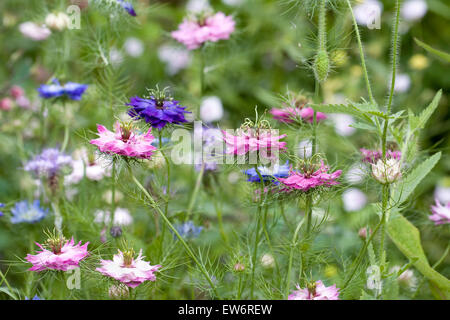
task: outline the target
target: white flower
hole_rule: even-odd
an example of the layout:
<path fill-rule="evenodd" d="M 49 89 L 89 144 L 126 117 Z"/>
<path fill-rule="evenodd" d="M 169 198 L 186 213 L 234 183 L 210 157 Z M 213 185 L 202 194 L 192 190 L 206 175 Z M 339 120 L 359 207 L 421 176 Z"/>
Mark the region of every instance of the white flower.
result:
<path fill-rule="evenodd" d="M 122 52 L 116 48 L 111 48 L 109 52 L 109 57 L 110 63 L 114 66 L 120 65 L 123 62 L 124 58 Z"/>
<path fill-rule="evenodd" d="M 115 212 L 114 217 L 113 225 L 118 226 L 127 226 L 131 224 L 133 222 L 133 218 L 130 213 L 129 210 L 122 208 L 116 208 Z M 95 215 L 94 222 L 99 223 L 104 223 L 107 225 L 110 223 L 111 219 L 110 215 L 110 211 L 96 210 Z"/>
<path fill-rule="evenodd" d="M 439 200 L 442 203 L 446 203 L 450 202 L 450 187 L 443 186 L 441 185 L 437 185 L 435 189 L 434 194 L 435 198 Z"/>
<path fill-rule="evenodd" d="M 343 202 L 345 210 L 350 212 L 353 211 L 358 211 L 364 208 L 367 203 L 367 197 L 364 192 L 356 188 L 349 188 L 343 192 L 342 197 Z"/>
<path fill-rule="evenodd" d="M 70 19 L 65 13 L 61 12 L 55 14 L 53 13 L 48 14 L 45 20 L 45 24 L 50 28 L 59 31 L 61 31 L 69 26 Z"/>
<path fill-rule="evenodd" d="M 416 289 L 417 285 L 417 279 L 415 276 L 413 271 L 409 269 L 407 269 L 400 275 L 399 275 L 397 279 L 400 284 L 404 285 L 409 288 L 413 291 Z M 398 273 L 400 270 L 400 266 L 394 266 L 388 271 L 392 274 L 393 273 Z"/>
<path fill-rule="evenodd" d="M 372 168 L 372 173 L 376 180 L 383 184 L 392 183 L 398 180 L 401 176 L 401 164 L 399 160 L 393 158 L 385 160 L 382 159 L 378 160 L 376 164 L 371 164 Z"/>
<path fill-rule="evenodd" d="M 395 92 L 403 93 L 409 90 L 411 83 L 411 79 L 408 74 L 397 74 L 396 77 L 394 88 Z"/>
<path fill-rule="evenodd" d="M 72 163 L 73 170 L 72 171 L 69 175 L 65 176 L 64 181 L 64 183 L 66 186 L 79 183 L 83 177 L 84 175 L 84 164 L 82 160 L 73 160 Z"/>
<path fill-rule="evenodd" d="M 219 121 L 223 116 L 224 111 L 223 110 L 223 106 L 221 100 L 216 96 L 210 96 L 212 97 L 208 97 L 204 98 L 201 104 L 200 109 L 200 116 L 201 120 L 207 123 L 210 123 L 215 121 Z"/>
<path fill-rule="evenodd" d="M 103 199 L 107 204 L 111 204 L 112 202 L 112 190 L 107 190 L 103 195 Z M 123 194 L 120 191 L 116 190 L 115 191 L 115 197 L 114 195 L 115 203 L 116 203 L 120 202 L 123 198 Z"/>
<path fill-rule="evenodd" d="M 357 130 L 354 128 L 350 126 L 355 122 L 353 117 L 351 115 L 345 114 L 332 114 L 331 117 L 334 123 L 336 133 L 337 133 L 342 136 L 350 136 Z"/>
<path fill-rule="evenodd" d="M 356 5 L 353 10 L 354 12 L 355 18 L 358 24 L 363 26 L 367 26 L 373 23 L 376 19 L 380 17 L 383 10 L 383 4 L 376 0 L 364 0 L 363 3 Z"/>
<path fill-rule="evenodd" d="M 409 21 L 413 21 L 421 19 L 427 12 L 428 7 L 426 1 L 422 0 L 408 0 L 403 3 L 401 10 L 401 15 L 404 20 Z"/>
<path fill-rule="evenodd" d="M 274 263 L 275 261 L 272 255 L 270 254 L 264 254 L 261 259 L 262 266 L 266 268 L 272 268 L 274 267 Z"/>
<path fill-rule="evenodd" d="M 208 0 L 189 0 L 187 4 L 186 5 L 186 9 L 188 12 L 195 13 L 199 13 L 205 11 L 209 11 L 211 8 Z"/>
<path fill-rule="evenodd" d="M 162 45 L 158 50 L 158 56 L 160 60 L 166 64 L 167 73 L 170 75 L 173 75 L 177 73 L 181 70 L 186 68 L 191 62 L 191 57 L 189 51 L 184 48 L 176 46 L 166 45 Z"/>
<path fill-rule="evenodd" d="M 44 26 L 40 26 L 35 23 L 31 22 L 25 22 L 21 24 L 20 23 L 19 28 L 20 32 L 26 37 L 27 37 L 35 41 L 40 41 L 45 39 L 49 36 L 50 36 L 51 32 L 48 28 Z"/>
<path fill-rule="evenodd" d="M 346 183 L 347 182 L 351 184 L 356 184 L 361 183 L 366 175 L 366 171 L 364 170 L 364 166 L 360 163 L 356 163 L 348 170 L 345 176 Z"/>
<path fill-rule="evenodd" d="M 125 51 L 129 56 L 134 57 L 138 57 L 142 55 L 144 51 L 144 46 L 141 40 L 137 38 L 133 37 L 128 37 L 130 38 L 127 38 L 124 44 Z"/>
<path fill-rule="evenodd" d="M 297 152 L 300 158 L 307 158 L 311 157 L 312 153 L 312 141 L 310 140 L 303 140 L 299 143 Z"/>

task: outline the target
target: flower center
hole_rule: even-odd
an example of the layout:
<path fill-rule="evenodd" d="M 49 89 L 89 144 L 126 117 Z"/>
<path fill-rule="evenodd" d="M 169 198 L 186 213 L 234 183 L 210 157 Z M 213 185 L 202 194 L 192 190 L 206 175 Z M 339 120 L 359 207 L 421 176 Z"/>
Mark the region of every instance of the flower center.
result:
<path fill-rule="evenodd" d="M 131 249 L 123 252 L 123 255 L 124 267 L 130 267 L 132 265 L 134 258 L 135 253 L 133 249 Z"/>
<path fill-rule="evenodd" d="M 61 236 L 57 237 L 52 237 L 46 240 L 45 244 L 48 248 L 49 247 L 52 252 L 57 255 L 60 254 L 63 246 L 67 241 L 64 237 Z"/>

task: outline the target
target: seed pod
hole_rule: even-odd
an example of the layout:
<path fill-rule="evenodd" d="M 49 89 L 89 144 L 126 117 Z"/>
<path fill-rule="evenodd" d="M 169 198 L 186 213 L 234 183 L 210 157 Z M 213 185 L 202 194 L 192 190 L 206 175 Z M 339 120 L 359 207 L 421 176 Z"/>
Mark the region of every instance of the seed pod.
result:
<path fill-rule="evenodd" d="M 317 81 L 322 82 L 326 80 L 328 75 L 330 65 L 329 60 L 328 53 L 324 50 L 320 50 L 316 56 L 314 63 L 314 71 Z"/>

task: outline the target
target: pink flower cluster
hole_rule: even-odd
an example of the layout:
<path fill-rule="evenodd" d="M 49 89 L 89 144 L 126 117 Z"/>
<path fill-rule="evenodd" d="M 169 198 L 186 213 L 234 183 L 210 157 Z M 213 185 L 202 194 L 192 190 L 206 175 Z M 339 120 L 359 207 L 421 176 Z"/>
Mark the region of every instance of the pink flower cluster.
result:
<path fill-rule="evenodd" d="M 33 271 L 40 271 L 48 269 L 58 270 L 65 271 L 70 270 L 76 268 L 81 260 L 88 256 L 87 245 L 88 247 L 89 242 L 87 242 L 83 245 L 81 245 L 81 241 L 75 246 L 73 237 L 70 241 L 68 241 L 60 248 L 59 252 L 55 252 L 45 249 L 40 243 L 35 243 L 43 250 L 34 255 L 28 254 L 25 259 L 34 265 L 28 270 Z"/>
<path fill-rule="evenodd" d="M 171 34 L 173 38 L 187 47 L 187 49 L 192 50 L 199 48 L 204 42 L 209 41 L 216 42 L 223 39 L 228 39 L 230 35 L 234 30 L 235 26 L 235 22 L 231 16 L 226 16 L 223 12 L 219 12 L 206 18 L 202 24 L 202 22 L 186 19 L 180 24 L 178 30 L 172 32 Z"/>
<path fill-rule="evenodd" d="M 16 85 L 12 86 L 9 92 L 11 97 L 5 97 L 1 99 L 0 100 L 0 109 L 6 111 L 10 110 L 14 105 L 14 101 L 17 106 L 18 106 L 22 108 L 27 109 L 31 107 L 31 104 L 29 99 L 25 96 L 25 92 L 24 91 L 20 86 Z"/>
<path fill-rule="evenodd" d="M 340 184 L 336 180 L 342 174 L 342 170 L 338 170 L 332 173 L 328 173 L 329 168 L 322 162 L 319 169 L 310 174 L 302 172 L 295 171 L 291 171 L 289 177 L 285 178 L 278 178 L 279 181 L 286 186 L 288 191 L 290 191 L 294 189 L 303 191 L 307 191 L 313 188 L 320 186 L 330 186 Z"/>
<path fill-rule="evenodd" d="M 119 122 L 115 122 L 115 132 L 111 132 L 101 125 L 97 125 L 99 138 L 91 140 L 90 143 L 98 146 L 99 150 L 110 154 L 113 153 L 124 156 L 133 157 L 144 159 L 150 159 L 154 150 L 157 150 L 152 144 L 154 137 L 151 133 L 151 127 L 146 134 L 140 134 L 140 135 L 122 128 Z"/>
<path fill-rule="evenodd" d="M 155 281 L 156 277 L 154 273 L 162 266 L 159 265 L 151 266 L 150 263 L 143 260 L 142 249 L 141 249 L 137 258 L 132 260 L 128 263 L 125 263 L 124 253 L 119 250 L 117 254 L 113 256 L 113 260 L 101 260 L 102 267 L 95 269 L 105 275 L 113 278 L 121 282 L 129 287 L 134 288 L 146 281 Z"/>
<path fill-rule="evenodd" d="M 436 204 L 433 206 L 431 206 L 432 213 L 433 214 L 429 216 L 429 219 L 433 221 L 435 225 L 446 224 L 450 223 L 450 202 L 448 202 L 445 206 L 440 203 L 438 199 L 435 199 Z"/>
<path fill-rule="evenodd" d="M 360 151 L 363 157 L 362 161 L 365 162 L 375 164 L 379 160 L 382 158 L 382 151 L 380 150 L 369 150 L 361 147 Z M 393 159 L 400 160 L 401 158 L 401 151 L 393 150 L 387 150 L 386 153 L 386 159 Z"/>
<path fill-rule="evenodd" d="M 310 107 L 302 108 L 298 108 L 289 107 L 285 108 L 273 108 L 269 111 L 273 116 L 274 119 L 284 123 L 293 123 L 295 118 L 300 117 L 305 121 L 310 122 L 308 123 L 313 123 L 314 119 L 314 110 Z M 326 114 L 317 111 L 316 116 L 316 121 L 318 122 L 323 120 L 327 118 Z"/>
<path fill-rule="evenodd" d="M 302 289 L 299 285 L 296 286 L 297 290 L 293 291 L 293 293 L 289 295 L 288 300 L 339 300 L 339 288 L 337 288 L 335 284 L 332 286 L 326 287 L 321 280 L 317 281 L 309 288 Z"/>
<path fill-rule="evenodd" d="M 277 151 L 286 149 L 286 142 L 278 141 L 286 136 L 286 134 L 280 135 L 273 135 L 275 131 L 268 129 L 261 129 L 258 133 L 253 129 L 249 129 L 244 131 L 241 130 L 236 136 L 225 131 L 222 131 L 224 140 L 227 146 L 226 154 L 243 155 L 252 152 L 260 151 L 260 156 L 269 159 L 277 156 Z"/>

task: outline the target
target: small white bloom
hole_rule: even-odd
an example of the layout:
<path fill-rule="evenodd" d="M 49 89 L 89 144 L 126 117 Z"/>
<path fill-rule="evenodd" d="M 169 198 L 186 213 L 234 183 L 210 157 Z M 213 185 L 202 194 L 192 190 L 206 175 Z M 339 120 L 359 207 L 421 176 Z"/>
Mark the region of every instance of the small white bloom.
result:
<path fill-rule="evenodd" d="M 114 47 L 110 49 L 109 54 L 109 58 L 110 62 L 113 66 L 117 66 L 121 64 L 123 62 L 124 58 L 122 52 L 116 48 L 114 48 Z"/>
<path fill-rule="evenodd" d="M 83 177 L 84 173 L 84 164 L 82 160 L 73 160 L 72 163 L 72 168 L 73 168 L 72 172 L 68 175 L 66 175 L 64 179 L 64 183 L 66 186 L 79 183 Z"/>
<path fill-rule="evenodd" d="M 434 192 L 434 196 L 442 203 L 446 203 L 450 202 L 450 187 L 443 186 L 441 185 L 437 185 Z"/>
<path fill-rule="evenodd" d="M 334 123 L 335 130 L 339 135 L 344 136 L 350 136 L 357 130 L 354 128 L 350 126 L 355 123 L 354 119 L 351 115 L 345 114 L 332 114 L 331 117 Z"/>
<path fill-rule="evenodd" d="M 208 97 L 204 98 L 201 104 L 200 109 L 200 116 L 201 120 L 207 123 L 210 123 L 215 121 L 219 121 L 223 116 L 224 111 L 223 110 L 223 106 L 221 100 L 216 96 L 210 96 L 212 97 Z"/>
<path fill-rule="evenodd" d="M 122 208 L 116 208 L 115 212 L 114 217 L 113 225 L 118 226 L 126 226 L 130 225 L 133 221 L 133 218 L 130 213 L 129 210 Z M 104 223 L 107 225 L 110 223 L 111 219 L 110 215 L 110 211 L 96 210 L 95 215 L 94 222 L 99 223 Z"/>
<path fill-rule="evenodd" d="M 311 157 L 312 153 L 312 141 L 310 140 L 303 140 L 299 143 L 297 152 L 300 158 L 307 158 Z"/>
<path fill-rule="evenodd" d="M 428 7 L 426 1 L 422 0 L 409 0 L 405 2 L 404 2 L 401 9 L 401 15 L 404 20 L 409 21 L 413 21 L 421 19 L 427 12 Z"/>
<path fill-rule="evenodd" d="M 262 266 L 266 268 L 273 268 L 275 264 L 275 261 L 272 255 L 270 254 L 264 254 L 261 259 Z"/>
<path fill-rule="evenodd" d="M 135 58 L 140 56 L 143 54 L 144 50 L 144 46 L 141 40 L 137 38 L 133 37 L 128 37 L 130 38 L 127 38 L 124 44 L 124 48 L 126 53 L 130 56 Z"/>
<path fill-rule="evenodd" d="M 55 14 L 51 13 L 46 16 L 45 23 L 48 27 L 55 30 L 60 31 L 68 27 L 70 20 L 70 19 L 65 13 L 61 12 Z"/>
<path fill-rule="evenodd" d="M 397 74 L 396 77 L 394 88 L 395 92 L 403 93 L 409 90 L 409 89 L 411 85 L 411 79 L 409 75 L 407 74 Z"/>
<path fill-rule="evenodd" d="M 184 48 L 178 46 L 166 45 L 162 45 L 158 50 L 158 56 L 160 60 L 166 64 L 166 70 L 169 75 L 174 75 L 179 72 L 179 71 L 188 67 L 191 62 L 191 56 L 188 50 Z"/>
<path fill-rule="evenodd" d="M 111 190 L 107 190 L 103 195 L 103 199 L 107 204 L 111 204 L 112 202 L 112 192 Z M 115 191 L 115 197 L 114 195 L 115 203 L 116 203 L 120 202 L 123 198 L 123 195 L 120 191 L 116 190 Z"/>
<path fill-rule="evenodd" d="M 186 5 L 186 9 L 188 12 L 195 13 L 200 13 L 202 12 L 211 10 L 211 7 L 209 3 L 209 0 L 189 0 L 187 4 Z"/>
<path fill-rule="evenodd" d="M 383 4 L 377 0 L 364 0 L 363 3 L 356 5 L 353 10 L 354 12 L 355 18 L 358 24 L 363 26 L 367 26 L 373 23 L 378 19 L 379 19 L 383 10 Z"/>
<path fill-rule="evenodd" d="M 385 160 L 382 159 L 378 160 L 376 164 L 371 164 L 372 168 L 372 173 L 376 180 L 383 184 L 392 183 L 398 180 L 401 176 L 401 164 L 399 160 L 393 158 Z"/>
<path fill-rule="evenodd" d="M 417 285 L 417 279 L 412 270 L 408 269 L 407 269 L 400 275 L 399 275 L 397 279 L 399 283 L 407 287 L 412 291 L 416 289 Z M 388 271 L 392 274 L 393 273 L 398 273 L 400 270 L 400 266 L 394 266 Z"/>
<path fill-rule="evenodd" d="M 357 184 L 361 183 L 364 179 L 366 175 L 363 164 L 359 163 L 356 163 L 348 170 L 345 176 L 346 183 L 347 182 L 351 184 Z"/>
<path fill-rule="evenodd" d="M 231 172 L 228 176 L 228 182 L 232 184 L 236 184 L 239 180 L 241 176 L 236 172 Z"/>
<path fill-rule="evenodd" d="M 350 212 L 354 211 L 358 211 L 364 208 L 367 203 L 367 197 L 365 193 L 360 190 L 356 188 L 349 188 L 343 192 L 342 197 L 343 202 L 345 210 Z"/>

